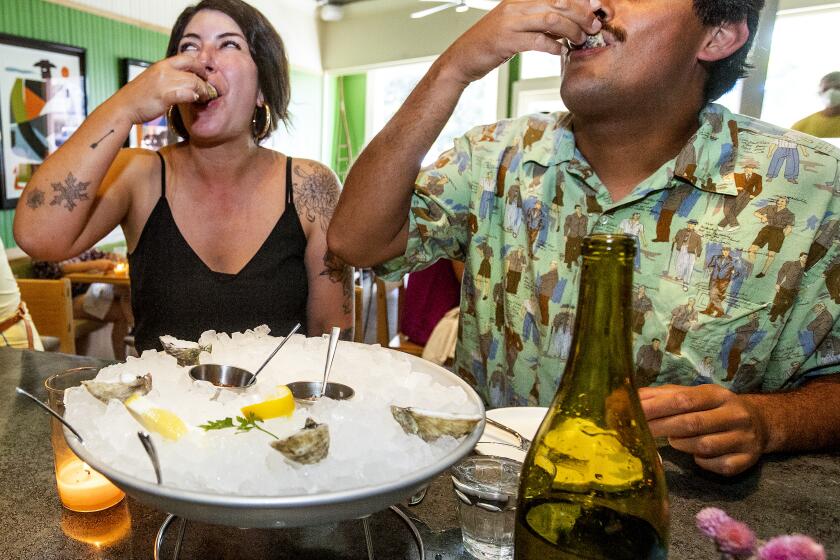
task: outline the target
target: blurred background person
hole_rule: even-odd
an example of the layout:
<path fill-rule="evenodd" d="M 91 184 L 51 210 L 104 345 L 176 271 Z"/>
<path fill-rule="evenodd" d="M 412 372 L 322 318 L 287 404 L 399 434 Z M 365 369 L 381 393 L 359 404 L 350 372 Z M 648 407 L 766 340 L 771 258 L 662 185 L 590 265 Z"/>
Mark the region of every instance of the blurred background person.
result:
<path fill-rule="evenodd" d="M 821 79 L 819 87 L 819 93 L 825 108 L 795 123 L 791 128 L 795 130 L 821 138 L 840 138 L 840 70 L 828 74 Z"/>
<path fill-rule="evenodd" d="M 21 301 L 20 291 L 18 287 L 7 258 L 4 245 L 0 242 L 0 346 L 6 346 L 43 350 L 43 346 L 37 331 L 25 306 Z"/>

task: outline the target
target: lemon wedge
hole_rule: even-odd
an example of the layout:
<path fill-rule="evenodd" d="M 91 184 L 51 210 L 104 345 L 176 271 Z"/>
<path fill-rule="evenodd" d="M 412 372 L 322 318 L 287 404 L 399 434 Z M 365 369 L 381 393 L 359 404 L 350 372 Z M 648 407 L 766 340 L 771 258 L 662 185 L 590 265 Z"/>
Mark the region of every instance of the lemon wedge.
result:
<path fill-rule="evenodd" d="M 177 440 L 185 434 L 188 429 L 183 420 L 171 411 L 156 406 L 155 403 L 146 397 L 135 394 L 124 402 L 125 406 L 134 417 L 147 429 L 158 433 L 167 439 L 173 440 Z"/>
<path fill-rule="evenodd" d="M 274 395 L 270 399 L 240 408 L 242 413 L 247 419 L 252 413 L 256 418 L 263 420 L 285 416 L 289 416 L 295 411 L 295 404 L 293 395 L 286 385 L 281 385 L 277 387 Z"/>

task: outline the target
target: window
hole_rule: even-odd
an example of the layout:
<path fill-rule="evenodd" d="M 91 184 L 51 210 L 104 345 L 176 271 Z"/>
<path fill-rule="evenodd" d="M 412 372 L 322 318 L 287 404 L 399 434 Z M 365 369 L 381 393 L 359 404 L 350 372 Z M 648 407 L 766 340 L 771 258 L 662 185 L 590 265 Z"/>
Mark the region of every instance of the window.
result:
<path fill-rule="evenodd" d="M 799 120 L 822 109 L 817 93 L 819 82 L 822 76 L 838 69 L 838 59 L 837 54 L 840 50 L 840 35 L 829 30 L 840 29 L 840 4 L 835 3 L 828 5 L 778 11 L 774 29 L 761 119 L 787 128 Z M 807 42 L 807 50 L 802 48 L 803 42 Z"/>
<path fill-rule="evenodd" d="M 366 136 L 368 141 L 374 137 L 397 111 L 413 89 L 431 66 L 431 62 L 420 62 L 376 69 L 369 72 L 367 78 L 367 113 Z M 427 165 L 435 160 L 440 153 L 452 147 L 455 138 L 461 136 L 470 129 L 478 125 L 491 123 L 497 121 L 498 71 L 495 70 L 482 79 L 467 87 L 450 119 L 424 159 L 422 165 Z"/>

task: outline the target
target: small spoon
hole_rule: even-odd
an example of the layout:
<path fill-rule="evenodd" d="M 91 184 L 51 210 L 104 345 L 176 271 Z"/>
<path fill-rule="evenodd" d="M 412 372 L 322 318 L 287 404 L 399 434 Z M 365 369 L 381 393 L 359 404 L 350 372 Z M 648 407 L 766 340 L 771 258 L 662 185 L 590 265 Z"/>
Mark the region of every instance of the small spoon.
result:
<path fill-rule="evenodd" d="M 37 404 L 53 416 L 71 431 L 82 444 L 83 442 L 83 437 L 59 414 L 47 405 L 31 394 L 17 386 L 16 388 L 16 392 L 27 397 Z"/>
<path fill-rule="evenodd" d="M 158 455 L 153 442 L 149 434 L 138 430 L 137 435 L 152 463 L 156 477 L 158 485 L 162 485 L 162 475 Z"/>
<path fill-rule="evenodd" d="M 252 384 L 256 382 L 256 378 L 257 376 L 271 360 L 276 354 L 286 343 L 291 337 L 294 334 L 301 328 L 301 324 L 297 323 L 293 329 L 287 334 L 274 350 L 257 370 L 253 374 L 253 380 L 248 384 Z"/>
<path fill-rule="evenodd" d="M 340 327 L 333 327 L 330 334 L 327 358 L 324 373 L 324 377 L 319 396 L 319 398 L 324 396 L 326 389 L 328 380 L 331 370 L 340 334 Z"/>

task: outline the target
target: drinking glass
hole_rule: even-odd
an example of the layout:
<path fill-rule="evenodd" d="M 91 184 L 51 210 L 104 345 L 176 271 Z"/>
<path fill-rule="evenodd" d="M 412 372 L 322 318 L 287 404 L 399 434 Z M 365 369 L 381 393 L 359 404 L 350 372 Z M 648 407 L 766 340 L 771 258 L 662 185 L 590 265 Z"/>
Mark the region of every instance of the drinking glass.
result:
<path fill-rule="evenodd" d="M 58 493 L 63 506 L 70 510 L 78 512 L 91 512 L 100 511 L 114 506 L 123 499 L 125 494 L 104 477 L 76 456 L 66 443 L 63 432 L 63 425 L 56 419 L 51 417 L 51 441 L 54 453 L 54 461 Z M 98 368 L 90 367 L 83 367 L 66 370 L 50 377 L 45 382 L 50 407 L 60 415 L 64 416 L 64 389 L 79 386 L 82 381 L 92 379 L 98 374 Z"/>
<path fill-rule="evenodd" d="M 464 547 L 468 553 L 480 560 L 507 560 L 513 558 L 515 513 L 521 463 L 507 458 L 488 456 L 471 456 L 452 468 L 451 474 L 454 490 L 459 499 L 459 515 Z"/>

